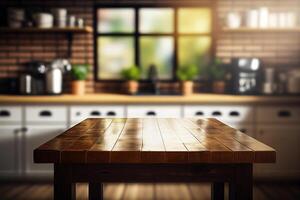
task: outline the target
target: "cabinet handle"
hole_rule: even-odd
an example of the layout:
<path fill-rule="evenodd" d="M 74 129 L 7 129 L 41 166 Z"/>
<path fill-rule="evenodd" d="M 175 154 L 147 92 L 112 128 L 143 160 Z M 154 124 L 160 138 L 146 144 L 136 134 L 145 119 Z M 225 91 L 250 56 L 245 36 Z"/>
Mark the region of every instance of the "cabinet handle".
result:
<path fill-rule="evenodd" d="M 154 111 L 149 111 L 145 114 L 148 116 L 156 116 L 156 112 Z"/>
<path fill-rule="evenodd" d="M 53 114 L 49 111 L 45 110 L 44 111 L 40 111 L 39 116 L 44 117 L 51 117 L 52 115 Z"/>
<path fill-rule="evenodd" d="M 29 131 L 28 130 L 28 128 L 26 127 L 22 127 L 20 130 L 20 131 L 25 132 Z"/>
<path fill-rule="evenodd" d="M 101 116 L 101 113 L 98 111 L 93 111 L 89 114 L 92 116 Z"/>
<path fill-rule="evenodd" d="M 11 115 L 9 111 L 5 110 L 1 110 L 0 113 L 0 117 L 9 117 Z"/>
<path fill-rule="evenodd" d="M 246 133 L 247 133 L 247 129 L 241 128 L 243 129 L 240 129 L 241 132 Z"/>
<path fill-rule="evenodd" d="M 195 116 L 203 116 L 205 114 L 201 111 L 197 111 L 195 114 Z"/>
<path fill-rule="evenodd" d="M 113 111 L 109 111 L 108 113 L 107 111 L 107 116 L 116 116 L 116 113 Z"/>
<path fill-rule="evenodd" d="M 236 117 L 240 116 L 240 113 L 237 111 L 232 111 L 228 114 L 231 116 Z"/>
<path fill-rule="evenodd" d="M 277 115 L 279 116 L 277 117 L 291 117 L 291 112 L 286 110 L 280 110 L 282 111 L 278 111 Z"/>
<path fill-rule="evenodd" d="M 215 111 L 211 113 L 213 114 L 211 115 L 216 116 L 221 116 L 223 114 L 219 111 Z"/>
<path fill-rule="evenodd" d="M 76 112 L 76 116 L 80 116 L 81 114 L 81 112 Z"/>

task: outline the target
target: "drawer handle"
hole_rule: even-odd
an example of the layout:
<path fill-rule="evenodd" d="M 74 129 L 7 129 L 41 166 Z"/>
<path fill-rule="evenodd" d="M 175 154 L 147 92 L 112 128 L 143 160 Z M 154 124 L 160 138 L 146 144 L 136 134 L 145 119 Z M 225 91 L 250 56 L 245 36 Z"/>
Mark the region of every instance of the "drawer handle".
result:
<path fill-rule="evenodd" d="M 277 113 L 279 117 L 291 117 L 291 112 L 290 111 L 282 110 Z"/>
<path fill-rule="evenodd" d="M 92 116 L 100 116 L 102 114 L 98 111 L 93 111 L 89 114 Z"/>
<path fill-rule="evenodd" d="M 0 113 L 0 117 L 9 117 L 11 115 L 9 111 L 5 110 L 1 110 Z"/>
<path fill-rule="evenodd" d="M 116 116 L 116 113 L 113 111 L 109 111 L 108 113 L 107 111 L 107 116 Z"/>
<path fill-rule="evenodd" d="M 232 111 L 228 114 L 231 116 L 235 117 L 240 116 L 240 113 L 236 111 Z"/>
<path fill-rule="evenodd" d="M 39 114 L 39 116 L 44 117 L 51 117 L 52 115 L 53 114 L 49 111 L 41 111 Z"/>
<path fill-rule="evenodd" d="M 205 114 L 201 111 L 197 111 L 195 114 L 195 116 L 203 116 Z"/>
<path fill-rule="evenodd" d="M 216 116 L 221 116 L 223 114 L 219 111 L 215 111 L 211 113 L 213 114 L 211 115 Z"/>
<path fill-rule="evenodd" d="M 81 114 L 81 112 L 76 112 L 76 116 L 80 116 Z"/>
<path fill-rule="evenodd" d="M 145 114 L 148 116 L 156 116 L 156 112 L 152 111 L 149 111 Z"/>
<path fill-rule="evenodd" d="M 246 133 L 247 133 L 247 129 L 241 128 L 243 129 L 240 129 L 241 132 Z"/>

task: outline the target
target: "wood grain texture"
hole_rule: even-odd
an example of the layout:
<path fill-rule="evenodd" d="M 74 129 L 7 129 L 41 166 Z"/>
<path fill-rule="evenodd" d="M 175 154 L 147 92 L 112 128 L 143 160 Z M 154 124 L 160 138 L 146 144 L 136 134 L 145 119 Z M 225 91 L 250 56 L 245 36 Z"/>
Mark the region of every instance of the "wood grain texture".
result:
<path fill-rule="evenodd" d="M 203 119 L 195 119 L 149 118 L 145 119 L 141 118 L 129 118 L 101 119 L 89 118 L 80 123 L 39 147 L 34 152 L 34 161 L 37 163 L 77 163 L 81 164 L 88 163 L 148 163 L 219 163 L 262 163 L 275 162 L 276 158 L 276 153 L 274 149 L 213 118 Z"/>
<path fill-rule="evenodd" d="M 0 95 L 0 104 L 34 104 L 38 103 L 47 104 L 90 104 L 133 104 L 143 104 L 147 103 L 152 104 L 199 104 L 203 103 L 210 104 L 214 104 L 218 103 L 225 104 L 268 104 L 266 105 L 275 104 L 280 104 L 287 103 L 290 105 L 299 105 L 300 101 L 300 97 L 298 96 L 282 97 L 284 96 L 244 96 L 220 94 L 195 94 L 187 96 L 161 96 L 157 95 L 149 96 L 136 96 L 117 94 L 105 94 L 86 94 L 82 96 L 67 95 L 53 96 L 31 96 L 9 95 Z"/>

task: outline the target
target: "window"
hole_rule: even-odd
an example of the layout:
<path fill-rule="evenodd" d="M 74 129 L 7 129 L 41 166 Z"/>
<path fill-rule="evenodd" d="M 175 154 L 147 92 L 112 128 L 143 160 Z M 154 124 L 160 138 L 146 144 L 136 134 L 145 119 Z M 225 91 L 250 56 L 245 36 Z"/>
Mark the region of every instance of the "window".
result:
<path fill-rule="evenodd" d="M 121 70 L 132 65 L 138 65 L 141 69 L 143 80 L 147 80 L 148 74 L 149 66 L 155 65 L 158 72 L 159 79 L 168 81 L 176 79 L 175 74 L 176 68 L 193 64 L 202 67 L 208 64 L 212 58 L 212 7 L 139 7 L 135 6 L 131 7 L 104 7 L 97 7 L 95 10 L 95 31 L 96 29 L 95 37 L 96 67 L 97 65 L 96 76 L 96 80 L 121 80 L 120 74 Z"/>

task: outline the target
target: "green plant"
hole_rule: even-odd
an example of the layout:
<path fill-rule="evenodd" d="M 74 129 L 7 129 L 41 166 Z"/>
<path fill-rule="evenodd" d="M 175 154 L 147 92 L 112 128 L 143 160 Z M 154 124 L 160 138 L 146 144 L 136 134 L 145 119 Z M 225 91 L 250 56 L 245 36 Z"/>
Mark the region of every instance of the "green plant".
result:
<path fill-rule="evenodd" d="M 190 81 L 192 80 L 198 75 L 199 71 L 197 66 L 195 65 L 188 65 L 186 66 L 180 67 L 176 72 L 177 78 L 182 81 Z"/>
<path fill-rule="evenodd" d="M 209 73 L 211 77 L 214 81 L 217 81 L 224 80 L 226 72 L 225 68 L 223 67 L 222 62 L 220 59 L 215 59 L 214 63 L 210 66 L 209 71 Z"/>
<path fill-rule="evenodd" d="M 134 66 L 131 66 L 127 68 L 122 70 L 121 73 L 122 77 L 126 80 L 137 80 L 135 81 L 139 80 L 140 76 L 141 72 L 140 74 L 140 70 L 137 66 L 133 65 Z"/>
<path fill-rule="evenodd" d="M 72 65 L 72 67 L 71 72 L 73 80 L 84 80 L 86 79 L 89 72 L 89 65 L 85 64 L 76 64 Z"/>

